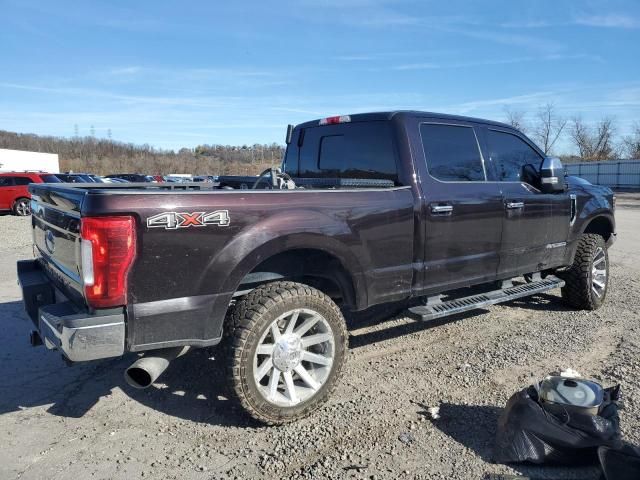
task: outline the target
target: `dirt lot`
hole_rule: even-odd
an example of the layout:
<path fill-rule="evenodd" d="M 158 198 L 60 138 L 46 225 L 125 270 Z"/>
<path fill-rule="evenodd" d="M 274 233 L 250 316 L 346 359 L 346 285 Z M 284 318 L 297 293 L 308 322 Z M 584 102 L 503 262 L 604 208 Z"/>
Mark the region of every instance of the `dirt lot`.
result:
<path fill-rule="evenodd" d="M 597 478 L 596 470 L 529 467 L 511 468 L 490 463 L 496 420 L 508 396 L 555 369 L 570 366 L 609 385 L 620 382 L 625 397 L 621 420 L 625 439 L 640 445 L 640 241 L 640 195 L 619 196 L 618 241 L 611 250 L 611 283 L 606 306 L 594 313 L 569 311 L 561 304 L 558 291 L 428 324 L 401 315 L 375 315 L 352 321 L 351 352 L 343 382 L 328 405 L 312 417 L 286 427 L 264 428 L 249 421 L 227 400 L 217 350 L 199 351 L 177 360 L 157 384 L 145 391 L 135 391 L 126 385 L 121 374 L 135 357 L 67 367 L 58 354 L 27 345 L 29 326 L 22 311 L 15 275 L 15 260 L 31 256 L 29 220 L 8 216 L 0 217 L 0 320 L 3 326 L 0 354 L 0 473 L 1 479 L 72 478 L 181 478 L 194 479 L 233 478 L 424 478 L 463 479 L 482 478 L 488 473 L 511 473 L 558 479 Z M 427 418 L 426 408 L 440 405 L 442 418 L 434 422 Z"/>

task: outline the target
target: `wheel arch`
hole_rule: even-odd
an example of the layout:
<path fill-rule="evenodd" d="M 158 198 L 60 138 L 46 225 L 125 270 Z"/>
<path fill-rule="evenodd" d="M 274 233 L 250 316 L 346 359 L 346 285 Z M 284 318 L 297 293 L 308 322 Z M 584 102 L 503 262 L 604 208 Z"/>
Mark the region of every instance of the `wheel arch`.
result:
<path fill-rule="evenodd" d="M 300 282 L 308 281 L 316 288 L 328 294 L 331 298 L 343 300 L 343 305 L 360 308 L 367 304 L 367 287 L 360 261 L 353 251 L 354 245 L 348 245 L 338 239 L 336 235 L 305 231 L 300 231 L 274 236 L 271 229 L 257 223 L 241 234 L 234 237 L 206 266 L 196 284 L 196 288 L 204 294 L 212 292 L 216 293 L 216 299 L 212 307 L 211 314 L 213 318 L 211 336 L 219 337 L 222 335 L 223 323 L 233 299 L 247 293 L 259 285 L 276 280 L 295 279 Z M 337 234 L 350 233 L 334 223 L 332 232 Z M 298 270 L 273 267 L 286 264 L 295 266 Z M 252 274 L 266 274 L 260 279 L 247 277 Z M 323 265 L 324 269 L 316 268 L 312 270 L 306 269 L 310 265 L 316 267 Z M 354 236 L 347 235 L 352 241 Z M 300 264 L 304 269 L 300 272 Z"/>
<path fill-rule="evenodd" d="M 236 289 L 236 294 L 246 292 L 264 283 L 276 280 L 289 280 L 310 285 L 326 294 L 335 301 L 338 305 L 353 309 L 358 303 L 356 281 L 343 262 L 335 253 L 319 248 L 297 247 L 299 248 L 290 248 L 271 255 L 263 260 L 242 277 Z"/>
<path fill-rule="evenodd" d="M 598 214 L 589 219 L 585 224 L 581 234 L 589 234 L 587 233 L 597 234 L 603 237 L 606 243 L 608 244 L 615 230 L 615 225 L 613 219 L 609 215 L 603 214 Z"/>

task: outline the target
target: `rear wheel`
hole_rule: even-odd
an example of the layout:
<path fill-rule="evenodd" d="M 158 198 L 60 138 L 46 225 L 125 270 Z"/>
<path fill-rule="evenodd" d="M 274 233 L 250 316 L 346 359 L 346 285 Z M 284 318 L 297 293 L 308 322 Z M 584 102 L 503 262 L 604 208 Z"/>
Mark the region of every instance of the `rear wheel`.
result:
<path fill-rule="evenodd" d="M 234 394 L 248 413 L 257 420 L 270 424 L 280 424 L 296 420 L 308 415 L 320 407 L 328 398 L 336 386 L 345 362 L 348 338 L 344 319 L 337 305 L 327 296 L 314 288 L 294 282 L 275 282 L 257 288 L 245 297 L 235 306 L 230 318 L 233 329 L 229 359 L 229 375 Z"/>
<path fill-rule="evenodd" d="M 15 201 L 13 208 L 14 215 L 23 216 L 27 216 L 31 214 L 30 199 L 26 198 L 20 198 Z"/>
<path fill-rule="evenodd" d="M 603 236 L 595 234 L 583 234 L 579 240 L 573 263 L 569 269 L 560 275 L 565 281 L 565 285 L 562 289 L 562 298 L 571 306 L 578 309 L 595 310 L 603 304 L 607 292 L 609 273 L 608 253 Z"/>

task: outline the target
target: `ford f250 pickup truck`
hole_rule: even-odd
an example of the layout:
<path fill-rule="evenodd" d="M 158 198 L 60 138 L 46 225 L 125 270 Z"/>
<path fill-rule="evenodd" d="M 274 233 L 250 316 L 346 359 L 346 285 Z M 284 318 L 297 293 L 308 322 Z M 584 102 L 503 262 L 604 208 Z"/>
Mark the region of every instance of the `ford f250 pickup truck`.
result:
<path fill-rule="evenodd" d="M 491 121 L 441 114 L 404 111 L 331 117 L 289 127 L 283 164 L 256 177 L 221 177 L 218 184 L 31 184 L 35 260 L 19 261 L 17 268 L 26 310 L 33 321 L 32 342 L 56 349 L 73 362 L 121 356 L 127 352 L 145 352 L 125 373 L 129 384 L 142 388 L 154 382 L 172 360 L 192 348 L 225 345 L 230 390 L 248 413 L 264 423 L 277 424 L 295 420 L 317 409 L 332 393 L 344 367 L 349 339 L 344 314 L 385 303 L 404 301 L 416 319 L 428 320 L 561 287 L 563 300 L 577 309 L 596 310 L 606 298 L 609 269 L 607 250 L 615 239 L 614 198 L 609 188 L 567 182 L 560 160 L 545 156 L 525 135 L 509 126 Z"/>

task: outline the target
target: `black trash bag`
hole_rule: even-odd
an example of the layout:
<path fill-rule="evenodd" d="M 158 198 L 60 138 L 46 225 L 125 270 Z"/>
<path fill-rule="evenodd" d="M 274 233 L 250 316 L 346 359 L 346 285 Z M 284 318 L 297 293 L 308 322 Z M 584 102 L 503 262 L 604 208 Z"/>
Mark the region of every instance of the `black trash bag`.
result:
<path fill-rule="evenodd" d="M 619 386 L 605 389 L 604 400 L 597 415 L 562 412 L 559 416 L 546 411 L 538 402 L 538 395 L 535 387 L 532 386 L 515 394 L 508 401 L 504 411 L 499 418 L 494 453 L 494 461 L 501 463 L 516 463 L 521 462 L 569 465 L 593 463 L 598 462 L 597 447 L 604 446 L 616 449 L 622 446 L 617 403 L 619 396 Z"/>
<path fill-rule="evenodd" d="M 640 479 L 640 448 L 634 446 L 626 443 L 621 449 L 617 450 L 602 446 L 598 448 L 598 455 L 603 473 L 606 480 L 636 480 Z"/>

